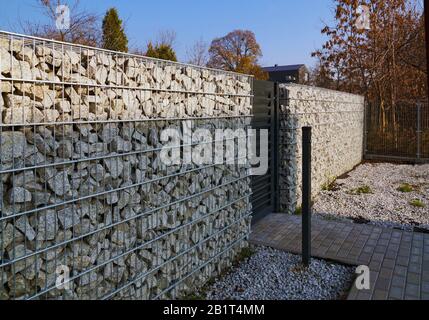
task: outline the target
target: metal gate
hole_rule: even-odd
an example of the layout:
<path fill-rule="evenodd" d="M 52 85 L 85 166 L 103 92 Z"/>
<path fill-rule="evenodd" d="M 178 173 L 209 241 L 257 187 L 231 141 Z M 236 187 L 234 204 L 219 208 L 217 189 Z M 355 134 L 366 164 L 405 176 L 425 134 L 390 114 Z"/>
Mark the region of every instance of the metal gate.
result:
<path fill-rule="evenodd" d="M 253 112 L 254 116 L 252 124 L 252 127 L 257 130 L 259 135 L 259 130 L 264 129 L 269 130 L 268 162 L 269 166 L 267 173 L 263 176 L 254 176 L 252 179 L 252 188 L 253 194 L 252 199 L 252 203 L 254 215 L 254 223 L 265 216 L 278 210 L 277 192 L 278 178 L 277 170 L 278 164 L 277 153 L 278 129 L 279 125 L 278 120 L 278 84 L 267 81 L 254 80 L 254 97 Z M 260 150 L 260 139 L 257 139 L 257 150 Z"/>

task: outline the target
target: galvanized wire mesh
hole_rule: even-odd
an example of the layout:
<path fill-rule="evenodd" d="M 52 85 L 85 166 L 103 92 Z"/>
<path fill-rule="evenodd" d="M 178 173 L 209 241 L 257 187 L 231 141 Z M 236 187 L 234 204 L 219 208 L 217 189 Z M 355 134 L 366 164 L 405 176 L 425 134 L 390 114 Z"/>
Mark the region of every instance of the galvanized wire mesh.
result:
<path fill-rule="evenodd" d="M 183 125 L 192 120 L 193 126 L 210 130 L 248 128 L 250 124 L 252 97 L 252 78 L 242 75 L 186 65 L 4 32 L 0 32 L 0 63 L 1 69 L 0 122 L 0 191 L 2 195 L 0 219 L 0 299 L 142 299 L 177 298 L 204 282 L 228 265 L 249 234 L 250 212 L 250 182 L 248 165 L 229 165 L 219 164 L 166 166 L 160 160 L 160 132 L 166 128 L 176 128 L 183 133 Z M 189 144 L 181 143 L 180 148 L 196 146 L 198 141 Z M 57 280 L 67 275 L 66 283 Z"/>
<path fill-rule="evenodd" d="M 334 178 L 339 176 L 351 169 L 361 161 L 363 152 L 364 102 L 363 97 L 325 89 L 305 86 L 291 85 L 280 85 L 280 112 L 279 116 L 280 122 L 279 148 L 280 176 L 280 201 L 281 211 L 286 213 L 295 214 L 301 210 L 302 186 L 302 127 L 309 126 L 313 128 L 312 139 L 312 196 L 316 196 L 324 185 Z"/>
<path fill-rule="evenodd" d="M 366 110 L 366 157 L 370 159 L 375 158 L 396 160 L 417 161 L 429 161 L 429 108 L 427 103 L 403 102 L 391 107 L 382 108 L 380 105 L 368 104 Z"/>

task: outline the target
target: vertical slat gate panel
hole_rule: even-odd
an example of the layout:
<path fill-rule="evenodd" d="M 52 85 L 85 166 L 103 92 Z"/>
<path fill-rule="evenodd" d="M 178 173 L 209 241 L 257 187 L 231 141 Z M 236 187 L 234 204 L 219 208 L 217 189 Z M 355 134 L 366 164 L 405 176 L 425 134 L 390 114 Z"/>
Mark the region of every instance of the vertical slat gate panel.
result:
<path fill-rule="evenodd" d="M 276 84 L 272 82 L 254 80 L 254 104 L 252 128 L 257 130 L 258 139 L 257 140 L 257 150 L 260 151 L 260 130 L 269 130 L 268 163 L 269 167 L 267 173 L 263 176 L 254 176 L 252 179 L 252 188 L 253 194 L 252 199 L 252 203 L 254 215 L 254 221 L 258 221 L 266 215 L 276 211 L 277 207 L 277 147 L 278 121 L 277 117 L 278 103 L 277 95 Z"/>

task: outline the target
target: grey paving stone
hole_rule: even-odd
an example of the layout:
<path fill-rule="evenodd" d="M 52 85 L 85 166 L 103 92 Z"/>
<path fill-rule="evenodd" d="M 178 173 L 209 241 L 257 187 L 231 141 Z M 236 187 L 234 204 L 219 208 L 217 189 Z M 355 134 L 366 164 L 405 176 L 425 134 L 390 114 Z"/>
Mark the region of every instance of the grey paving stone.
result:
<path fill-rule="evenodd" d="M 382 264 L 382 265 L 384 268 L 388 268 L 393 270 L 393 269 L 395 265 L 395 260 L 391 259 L 384 259 L 384 260 Z"/>
<path fill-rule="evenodd" d="M 390 259 L 391 259 L 395 260 L 397 256 L 397 252 L 392 250 L 389 250 L 389 248 L 385 255 L 385 258 Z"/>
<path fill-rule="evenodd" d="M 408 266 L 409 262 L 409 257 L 399 256 L 396 261 L 396 264 L 399 265 L 404 266 Z"/>
<path fill-rule="evenodd" d="M 388 291 L 380 290 L 378 290 L 376 289 L 373 294 L 372 296 L 372 300 L 387 300 L 388 296 Z"/>
<path fill-rule="evenodd" d="M 351 290 L 348 299 L 353 300 L 368 300 L 375 299 L 379 300 L 424 299 L 429 300 L 429 236 L 396 230 L 384 229 L 377 227 L 333 221 L 329 221 L 314 219 L 313 224 L 313 253 L 317 253 L 319 258 L 330 259 L 349 264 L 360 265 L 369 265 L 371 272 L 371 286 L 372 290 L 364 291 Z M 251 242 L 255 241 L 259 244 L 269 246 L 299 254 L 301 250 L 301 219 L 297 217 L 284 215 L 271 215 L 260 221 L 253 231 Z"/>
<path fill-rule="evenodd" d="M 419 285 L 421 281 L 420 280 L 420 274 L 414 273 L 408 273 L 407 276 L 407 284 Z"/>
<path fill-rule="evenodd" d="M 416 298 L 417 298 L 417 300 L 420 295 L 420 289 L 418 285 L 412 284 L 411 284 L 407 282 L 407 284 L 405 290 L 405 296 L 407 300 L 407 297 Z"/>
<path fill-rule="evenodd" d="M 421 299 L 422 300 L 429 301 L 429 293 L 422 293 L 420 300 Z"/>
<path fill-rule="evenodd" d="M 392 278 L 391 285 L 395 287 L 405 288 L 406 282 L 406 277 L 393 276 Z"/>
<path fill-rule="evenodd" d="M 404 295 L 404 289 L 401 287 L 392 287 L 389 292 L 389 298 L 398 299 L 398 300 L 402 300 Z"/>
<path fill-rule="evenodd" d="M 429 282 L 423 282 L 421 286 L 422 293 L 425 293 L 429 294 Z"/>
<path fill-rule="evenodd" d="M 420 273 L 421 269 L 421 265 L 419 264 L 418 264 L 412 263 L 414 264 L 410 264 L 408 268 L 408 271 L 414 273 Z"/>
<path fill-rule="evenodd" d="M 407 268 L 406 266 L 403 266 L 396 264 L 394 270 L 394 275 L 397 275 L 405 277 L 408 269 Z"/>
<path fill-rule="evenodd" d="M 391 281 L 390 278 L 387 278 L 383 277 L 380 273 L 380 277 L 377 280 L 375 285 L 375 289 L 378 290 L 382 290 L 387 292 L 390 286 Z"/>

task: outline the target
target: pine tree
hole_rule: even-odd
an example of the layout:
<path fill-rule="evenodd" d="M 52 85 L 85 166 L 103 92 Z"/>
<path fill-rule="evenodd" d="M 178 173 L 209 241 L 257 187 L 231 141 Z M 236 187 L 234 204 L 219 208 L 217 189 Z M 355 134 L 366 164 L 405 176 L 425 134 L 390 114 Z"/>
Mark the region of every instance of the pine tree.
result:
<path fill-rule="evenodd" d="M 150 57 L 159 59 L 172 61 L 177 62 L 177 57 L 175 52 L 171 45 L 165 44 L 159 44 L 155 46 L 154 47 L 152 43 L 149 43 L 148 46 L 146 54 L 147 57 Z"/>
<path fill-rule="evenodd" d="M 116 8 L 112 8 L 107 11 L 103 21 L 102 27 L 103 31 L 103 39 L 102 37 L 103 48 L 106 49 L 115 51 L 128 52 L 128 40 L 122 25 L 122 21 L 119 17 L 118 12 Z"/>

